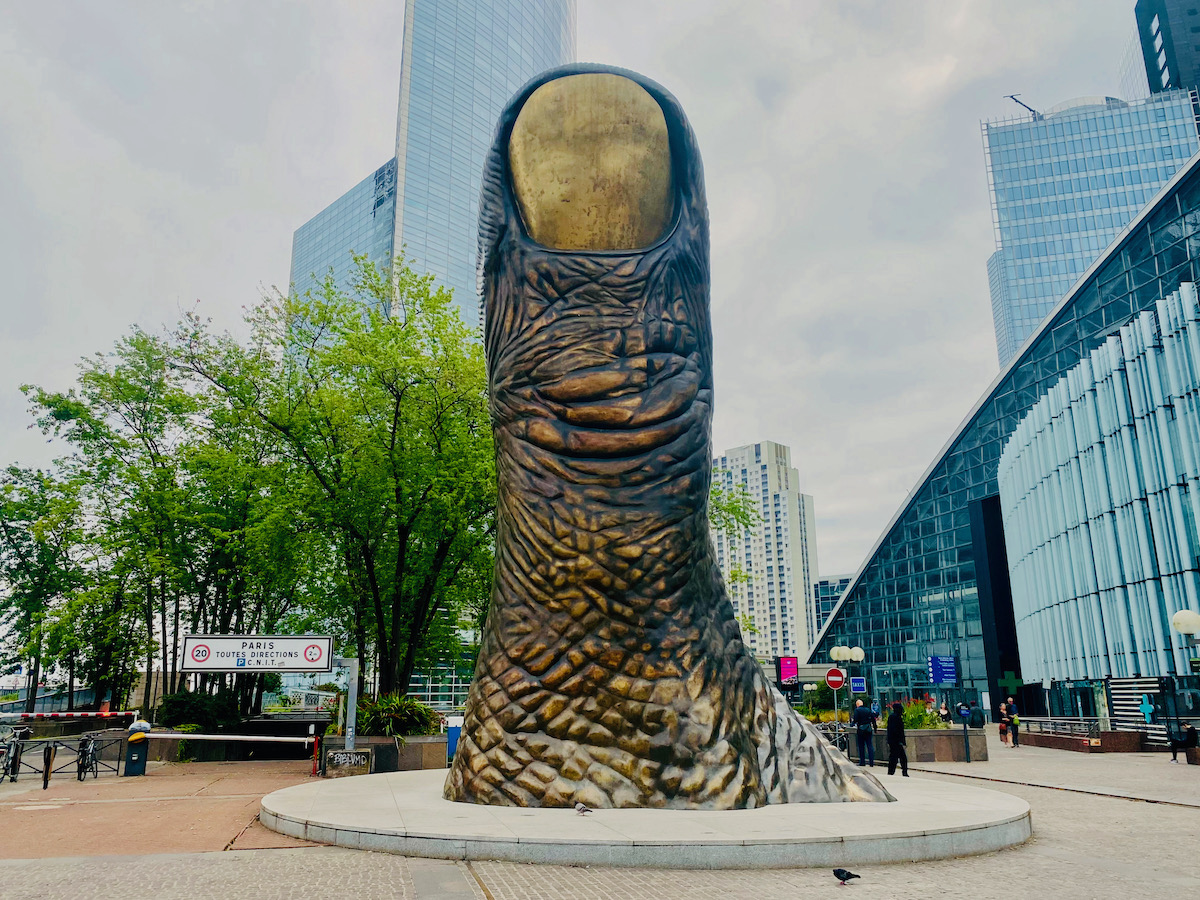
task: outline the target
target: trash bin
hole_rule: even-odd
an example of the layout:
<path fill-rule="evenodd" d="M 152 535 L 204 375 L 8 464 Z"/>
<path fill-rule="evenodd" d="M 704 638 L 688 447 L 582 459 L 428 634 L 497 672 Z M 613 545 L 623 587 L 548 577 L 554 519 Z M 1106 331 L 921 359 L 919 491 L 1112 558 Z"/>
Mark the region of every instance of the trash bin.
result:
<path fill-rule="evenodd" d="M 125 763 L 124 776 L 140 776 L 145 774 L 149 743 L 146 734 L 151 728 L 150 723 L 138 719 L 129 726 Z"/>

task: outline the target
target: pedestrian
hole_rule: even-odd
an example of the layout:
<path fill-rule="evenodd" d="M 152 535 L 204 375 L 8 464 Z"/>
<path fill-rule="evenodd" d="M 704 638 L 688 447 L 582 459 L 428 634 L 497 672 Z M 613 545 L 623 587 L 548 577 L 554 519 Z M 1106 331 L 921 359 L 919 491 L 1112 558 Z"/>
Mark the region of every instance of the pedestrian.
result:
<path fill-rule="evenodd" d="M 1188 723 L 1182 730 L 1182 739 L 1170 739 L 1169 746 L 1172 756 L 1171 762 L 1178 763 L 1177 755 L 1179 751 L 1198 747 L 1198 733 L 1196 728 L 1192 724 Z"/>
<path fill-rule="evenodd" d="M 1008 731 L 1012 748 L 1019 748 L 1019 726 L 1020 722 L 1018 713 L 1018 709 L 1012 697 L 1007 697 L 1007 706 L 1010 720 Z"/>
<path fill-rule="evenodd" d="M 998 726 L 1000 739 L 1005 746 L 1008 746 L 1008 742 L 1007 731 L 1009 723 L 1009 719 L 1006 702 L 999 705 L 999 722 Z"/>
<path fill-rule="evenodd" d="M 888 774 L 894 776 L 898 762 L 901 767 L 903 777 L 909 777 L 905 733 L 903 718 L 903 706 L 898 702 L 892 704 L 891 711 L 887 721 L 887 740 L 889 753 Z"/>
<path fill-rule="evenodd" d="M 938 711 L 938 714 L 941 720 L 945 723 L 951 723 L 951 714 L 945 701 L 943 701 Z"/>
<path fill-rule="evenodd" d="M 971 701 L 970 706 L 968 723 L 970 728 L 983 728 L 986 722 L 983 712 L 977 705 L 976 701 Z"/>
<path fill-rule="evenodd" d="M 860 766 L 874 766 L 875 758 L 874 740 L 875 718 L 870 709 L 864 706 L 863 702 L 860 698 L 857 702 L 852 719 L 855 726 L 858 753 Z"/>

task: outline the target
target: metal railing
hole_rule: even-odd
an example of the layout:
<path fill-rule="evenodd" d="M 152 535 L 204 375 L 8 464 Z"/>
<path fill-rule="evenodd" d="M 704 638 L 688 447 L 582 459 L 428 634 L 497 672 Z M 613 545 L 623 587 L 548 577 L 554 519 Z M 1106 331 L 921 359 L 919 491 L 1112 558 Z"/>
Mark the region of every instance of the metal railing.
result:
<path fill-rule="evenodd" d="M 1029 733 L 1047 734 L 1085 738 L 1098 738 L 1101 731 L 1100 719 L 1092 717 L 1033 717 L 1019 716 L 1019 730 Z"/>
<path fill-rule="evenodd" d="M 54 762 L 62 761 L 51 769 L 51 775 L 74 769 L 77 765 L 81 737 L 68 738 L 29 738 L 11 741 L 15 751 L 13 758 L 18 761 L 17 771 L 7 773 L 11 780 L 15 780 L 20 774 L 27 773 L 42 775 L 44 766 L 44 751 L 47 746 L 55 747 Z M 99 768 L 118 775 L 121 755 L 119 748 L 110 760 L 104 759 L 104 752 L 115 745 L 119 747 L 125 741 L 124 737 L 107 738 L 93 738 L 93 748 Z M 60 749 L 67 752 L 63 757 L 57 753 Z"/>

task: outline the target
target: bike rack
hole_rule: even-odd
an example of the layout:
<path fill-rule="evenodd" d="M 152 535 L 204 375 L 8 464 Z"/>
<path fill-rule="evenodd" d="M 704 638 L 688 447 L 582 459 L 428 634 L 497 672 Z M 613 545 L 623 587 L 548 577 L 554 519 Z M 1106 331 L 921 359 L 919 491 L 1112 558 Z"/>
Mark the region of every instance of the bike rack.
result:
<path fill-rule="evenodd" d="M 43 772 L 42 759 L 42 750 L 48 743 L 58 748 L 70 751 L 72 755 L 69 759 L 51 770 L 51 775 L 75 768 L 77 764 L 79 740 L 69 741 L 58 738 L 38 738 L 13 741 L 20 746 L 20 766 L 17 773 L 18 778 L 23 771 L 39 775 Z M 99 768 L 119 775 L 120 757 L 112 764 L 101 757 L 102 751 L 112 746 L 121 744 L 126 738 L 93 739 L 93 747 Z M 36 760 L 37 764 L 27 761 L 30 758 Z"/>

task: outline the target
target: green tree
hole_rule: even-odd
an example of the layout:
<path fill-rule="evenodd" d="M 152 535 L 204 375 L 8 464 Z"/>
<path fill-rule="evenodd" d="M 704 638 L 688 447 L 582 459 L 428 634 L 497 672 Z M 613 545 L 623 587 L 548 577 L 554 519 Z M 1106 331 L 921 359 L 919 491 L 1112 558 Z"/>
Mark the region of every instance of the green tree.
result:
<path fill-rule="evenodd" d="M 495 486 L 482 349 L 451 303 L 451 295 L 398 260 L 389 273 L 360 258 L 352 290 L 345 294 L 329 277 L 318 292 L 268 298 L 248 316 L 252 339 L 245 347 L 228 335 L 215 336 L 193 315 L 176 334 L 178 364 L 223 397 L 229 409 L 273 437 L 303 483 L 297 486 L 306 507 L 333 541 L 344 572 L 342 617 L 361 657 L 374 645 L 381 693 L 404 693 L 420 654 L 444 609 L 456 616 L 486 604 L 483 585 L 490 582 Z"/>
<path fill-rule="evenodd" d="M 63 605 L 82 577 L 76 558 L 80 537 L 80 512 L 77 484 L 54 477 L 44 472 L 11 466 L 0 477 L 0 587 L 4 592 L 0 615 L 0 671 L 13 671 L 22 661 L 30 661 L 32 689 L 27 696 L 26 712 L 35 710 L 37 686 L 47 663 L 53 661 L 52 650 L 64 650 L 62 643 L 47 647 L 47 632 L 57 606 Z"/>

